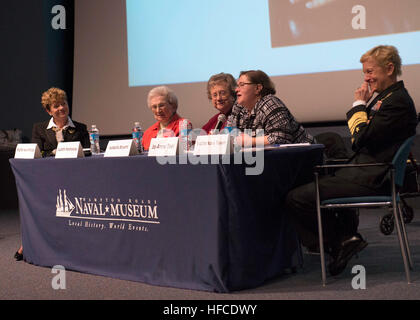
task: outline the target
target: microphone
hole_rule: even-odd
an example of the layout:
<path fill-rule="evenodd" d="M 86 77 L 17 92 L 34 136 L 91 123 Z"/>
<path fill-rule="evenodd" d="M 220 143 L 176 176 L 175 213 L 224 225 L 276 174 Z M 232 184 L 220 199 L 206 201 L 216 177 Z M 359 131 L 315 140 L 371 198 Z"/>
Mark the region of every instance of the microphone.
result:
<path fill-rule="evenodd" d="M 225 115 L 224 114 L 220 114 L 218 117 L 218 120 L 215 127 L 216 128 L 214 129 L 219 131 L 222 127 L 224 123 L 225 123 L 227 119 Z"/>

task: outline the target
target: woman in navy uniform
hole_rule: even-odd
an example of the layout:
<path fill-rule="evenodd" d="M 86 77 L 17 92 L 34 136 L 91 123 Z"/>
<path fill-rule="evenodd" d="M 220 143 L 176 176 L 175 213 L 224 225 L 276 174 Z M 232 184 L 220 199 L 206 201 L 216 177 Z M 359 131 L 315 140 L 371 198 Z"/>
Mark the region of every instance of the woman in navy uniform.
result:
<path fill-rule="evenodd" d="M 359 61 L 363 64 L 364 80 L 361 86 L 355 90 L 353 107 L 347 112 L 347 119 L 352 141 L 352 148 L 355 153 L 350 163 L 377 163 L 391 162 L 397 150 L 407 138 L 416 134 L 417 119 L 415 106 L 402 81 L 397 81 L 397 76 L 401 76 L 401 59 L 396 48 L 392 46 L 377 46 L 364 54 Z M 386 173 L 387 169 L 383 167 L 355 167 L 339 169 L 334 175 L 324 176 L 319 179 L 321 201 L 325 199 L 342 197 L 380 195 L 385 191 L 389 192 L 390 182 Z M 338 215 L 326 212 L 323 214 L 326 246 L 333 260 L 329 265 L 329 271 L 331 275 L 337 275 L 343 271 L 351 257 L 366 247 L 367 243 L 357 231 L 358 223 L 358 217 L 354 211 L 346 210 L 346 215 L 341 210 Z M 299 187 L 289 192 L 286 202 L 303 245 L 310 248 L 316 246 L 318 241 L 316 210 L 316 199 L 314 183 L 310 183 Z"/>

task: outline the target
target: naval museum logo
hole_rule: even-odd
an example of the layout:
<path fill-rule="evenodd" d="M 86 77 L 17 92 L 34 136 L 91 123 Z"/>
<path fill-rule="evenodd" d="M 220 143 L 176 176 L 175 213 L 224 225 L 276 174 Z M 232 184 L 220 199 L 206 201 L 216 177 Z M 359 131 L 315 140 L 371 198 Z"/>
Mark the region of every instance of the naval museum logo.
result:
<path fill-rule="evenodd" d="M 66 189 L 59 189 L 57 193 L 56 208 L 56 217 L 63 218 L 68 218 L 68 225 L 74 227 L 94 228 L 102 230 L 106 229 L 144 231 L 149 231 L 148 226 L 152 224 L 159 224 L 157 200 L 140 200 L 136 198 L 131 198 L 125 201 L 119 198 L 113 197 L 70 197 Z"/>
<path fill-rule="evenodd" d="M 67 198 L 66 194 L 66 190 L 63 190 L 63 195 L 61 190 L 60 188 L 58 195 L 57 194 L 56 214 L 57 217 L 70 217 L 72 212 L 73 211 L 75 207 L 71 201 Z"/>

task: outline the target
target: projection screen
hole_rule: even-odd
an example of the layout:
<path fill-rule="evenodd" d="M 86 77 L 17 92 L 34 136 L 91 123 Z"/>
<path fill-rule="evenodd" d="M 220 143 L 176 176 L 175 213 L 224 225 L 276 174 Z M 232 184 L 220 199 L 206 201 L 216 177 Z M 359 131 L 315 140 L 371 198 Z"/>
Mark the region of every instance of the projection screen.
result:
<path fill-rule="evenodd" d="M 221 72 L 231 73 L 236 79 L 242 70 L 259 69 L 265 71 L 274 81 L 278 95 L 286 104 L 298 121 L 304 123 L 342 121 L 353 100 L 353 92 L 363 81 L 359 57 L 369 49 L 382 43 L 397 46 L 403 61 L 403 79 L 416 104 L 420 104 L 420 19 L 420 2 L 416 0 L 201 0 L 114 0 L 105 2 L 101 0 L 75 0 L 75 30 L 74 75 L 72 117 L 89 125 L 96 123 L 102 134 L 116 135 L 129 133 L 135 120 L 145 129 L 155 122 L 146 102 L 148 91 L 155 86 L 166 85 L 174 90 L 179 100 L 178 113 L 192 122 L 195 128 L 201 127 L 216 112 L 207 98 L 206 83 L 211 75 Z"/>

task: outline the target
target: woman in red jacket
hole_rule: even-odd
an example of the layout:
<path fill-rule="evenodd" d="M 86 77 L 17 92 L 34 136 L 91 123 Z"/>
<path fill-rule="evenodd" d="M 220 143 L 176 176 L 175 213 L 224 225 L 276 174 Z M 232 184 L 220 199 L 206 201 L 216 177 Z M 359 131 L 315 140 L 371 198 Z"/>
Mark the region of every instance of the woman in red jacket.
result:
<path fill-rule="evenodd" d="M 148 128 L 145 132 L 143 136 L 142 142 L 144 150 L 149 150 L 151 139 L 158 137 L 166 137 L 179 136 L 179 122 L 184 119 L 177 114 L 178 100 L 174 92 L 166 86 L 154 87 L 149 93 L 147 100 L 148 106 L 153 113 L 154 117 L 157 122 Z"/>

